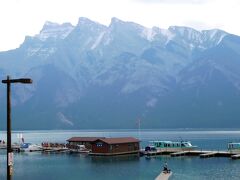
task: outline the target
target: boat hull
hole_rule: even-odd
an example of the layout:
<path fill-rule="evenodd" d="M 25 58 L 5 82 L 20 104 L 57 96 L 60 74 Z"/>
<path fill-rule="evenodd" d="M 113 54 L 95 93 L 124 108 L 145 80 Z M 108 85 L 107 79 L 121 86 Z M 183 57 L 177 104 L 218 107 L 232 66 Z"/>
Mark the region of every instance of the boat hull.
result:
<path fill-rule="evenodd" d="M 27 145 L 25 148 L 24 146 L 20 147 L 20 151 L 23 152 L 31 152 L 38 151 L 42 151 L 42 147 L 38 145 L 32 144 L 31 145 Z"/>
<path fill-rule="evenodd" d="M 196 149 L 196 147 L 193 147 L 189 148 L 157 148 L 156 147 L 157 151 L 170 152 L 174 152 L 187 151 L 191 151 Z"/>
<path fill-rule="evenodd" d="M 231 152 L 229 153 L 240 154 L 240 149 L 232 149 L 227 151 Z"/>

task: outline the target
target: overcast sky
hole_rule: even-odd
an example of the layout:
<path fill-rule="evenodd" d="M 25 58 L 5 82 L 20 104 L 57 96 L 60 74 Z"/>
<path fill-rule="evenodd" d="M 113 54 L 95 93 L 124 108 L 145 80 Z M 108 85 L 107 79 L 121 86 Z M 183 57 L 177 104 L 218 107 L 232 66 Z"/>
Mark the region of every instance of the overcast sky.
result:
<path fill-rule="evenodd" d="M 187 26 L 200 30 L 205 29 L 219 28 L 234 34 L 240 35 L 240 26 L 239 22 L 240 12 L 240 0 L 0 0 L 0 51 L 16 48 L 23 42 L 26 35 L 32 35 L 38 34 L 46 20 L 59 23 L 70 22 L 74 25 L 76 25 L 79 17 L 87 17 L 102 24 L 109 25 L 111 18 L 116 17 L 125 21 L 133 21 L 147 27 L 157 26 L 161 28 L 167 28 L 172 25 Z"/>

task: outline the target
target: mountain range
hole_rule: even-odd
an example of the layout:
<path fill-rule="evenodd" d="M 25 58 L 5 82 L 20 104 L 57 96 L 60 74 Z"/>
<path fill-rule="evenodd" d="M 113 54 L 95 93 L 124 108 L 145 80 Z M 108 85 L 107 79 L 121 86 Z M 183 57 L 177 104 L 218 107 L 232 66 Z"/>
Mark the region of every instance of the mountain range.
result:
<path fill-rule="evenodd" d="M 13 78 L 28 77 L 33 79 L 33 85 L 17 84 L 12 85 L 12 125 L 14 129 L 82 129 L 137 128 L 140 120 L 142 128 L 233 128 L 240 126 L 240 37 L 217 29 L 199 31 L 189 27 L 171 26 L 167 29 L 163 29 L 156 27 L 148 28 L 133 22 L 126 22 L 116 18 L 112 18 L 109 27 L 86 18 L 80 17 L 76 27 L 68 23 L 61 24 L 46 22 L 39 34 L 32 36 L 26 36 L 24 41 L 18 49 L 0 52 L 0 77 L 4 80 L 8 74 Z M 6 107 L 6 86 L 0 86 L 1 124 L 0 129 L 5 129 Z"/>

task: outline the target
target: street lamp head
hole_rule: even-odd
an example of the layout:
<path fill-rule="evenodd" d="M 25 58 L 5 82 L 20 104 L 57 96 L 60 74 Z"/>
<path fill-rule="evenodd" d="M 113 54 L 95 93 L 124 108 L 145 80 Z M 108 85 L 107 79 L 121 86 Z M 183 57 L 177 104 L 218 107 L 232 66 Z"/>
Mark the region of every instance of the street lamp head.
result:
<path fill-rule="evenodd" d="M 19 80 L 19 83 L 30 84 L 33 82 L 32 79 L 28 78 L 22 78 L 17 80 Z"/>
<path fill-rule="evenodd" d="M 2 80 L 2 83 L 16 83 L 31 84 L 33 82 L 32 79 L 28 78 L 21 78 L 19 79 L 10 79 Z"/>

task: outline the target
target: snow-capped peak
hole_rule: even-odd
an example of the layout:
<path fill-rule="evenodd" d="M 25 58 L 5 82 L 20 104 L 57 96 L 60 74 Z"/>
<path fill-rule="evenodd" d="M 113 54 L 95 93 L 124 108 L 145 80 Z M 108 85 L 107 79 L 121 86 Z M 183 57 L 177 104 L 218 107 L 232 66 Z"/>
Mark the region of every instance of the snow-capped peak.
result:
<path fill-rule="evenodd" d="M 111 20 L 111 22 L 109 26 L 111 28 L 112 26 L 119 25 L 125 25 L 129 27 L 129 28 L 133 28 L 139 31 L 140 30 L 145 29 L 143 28 L 146 28 L 141 25 L 134 22 L 128 21 L 124 21 L 119 19 L 115 17 L 114 16 Z"/>
<path fill-rule="evenodd" d="M 80 17 L 78 21 L 77 27 L 78 26 L 94 26 L 92 25 L 105 26 L 97 22 L 91 20 L 85 17 Z"/>
<path fill-rule="evenodd" d="M 210 30 L 206 30 L 202 31 L 202 34 L 204 34 L 206 38 L 209 38 L 207 39 L 213 41 L 217 44 L 219 44 L 222 40 L 228 33 L 227 33 L 224 31 L 217 29 L 214 29 Z"/>
<path fill-rule="evenodd" d="M 58 38 L 63 39 L 68 36 L 68 35 L 74 28 L 74 26 L 69 23 L 66 23 L 60 24 L 47 21 L 44 25 L 43 28 L 38 35 L 34 36 L 43 41 L 44 41 L 49 38 L 53 38 L 57 39 Z"/>
<path fill-rule="evenodd" d="M 152 41 L 153 40 L 155 35 L 158 34 L 152 29 L 154 28 L 144 28 L 142 32 L 141 36 L 149 41 Z"/>
<path fill-rule="evenodd" d="M 187 39 L 188 40 L 192 41 L 192 40 L 196 42 L 201 41 L 201 34 L 202 36 L 201 32 L 198 31 L 192 28 L 188 27 L 174 26 L 170 26 L 169 29 L 169 31 L 175 34 L 177 35 L 175 36 L 179 36 Z"/>
<path fill-rule="evenodd" d="M 183 35 L 187 33 L 201 33 L 195 29 L 189 27 L 181 26 L 171 26 L 167 29 L 169 29 L 169 31 L 177 33 L 180 35 Z"/>
<path fill-rule="evenodd" d="M 169 28 L 169 32 L 170 31 L 176 35 L 176 37 L 180 37 L 179 38 L 184 40 L 186 44 L 190 45 L 191 49 L 195 48 L 196 47 L 203 49 L 204 49 L 218 45 L 227 34 L 226 32 L 217 29 L 209 30 L 199 31 L 192 28 L 186 27 L 174 26 L 170 26 Z"/>
<path fill-rule="evenodd" d="M 156 36 L 160 35 L 160 37 L 165 39 L 165 44 L 171 40 L 174 36 L 174 34 L 170 31 L 167 29 L 161 29 L 157 27 L 154 27 L 150 28 L 144 28 L 141 35 L 142 35 L 142 37 L 150 41 L 153 41 L 154 40 Z"/>
<path fill-rule="evenodd" d="M 118 23 L 123 23 L 123 21 L 115 17 L 112 17 L 111 20 L 111 24 Z"/>

